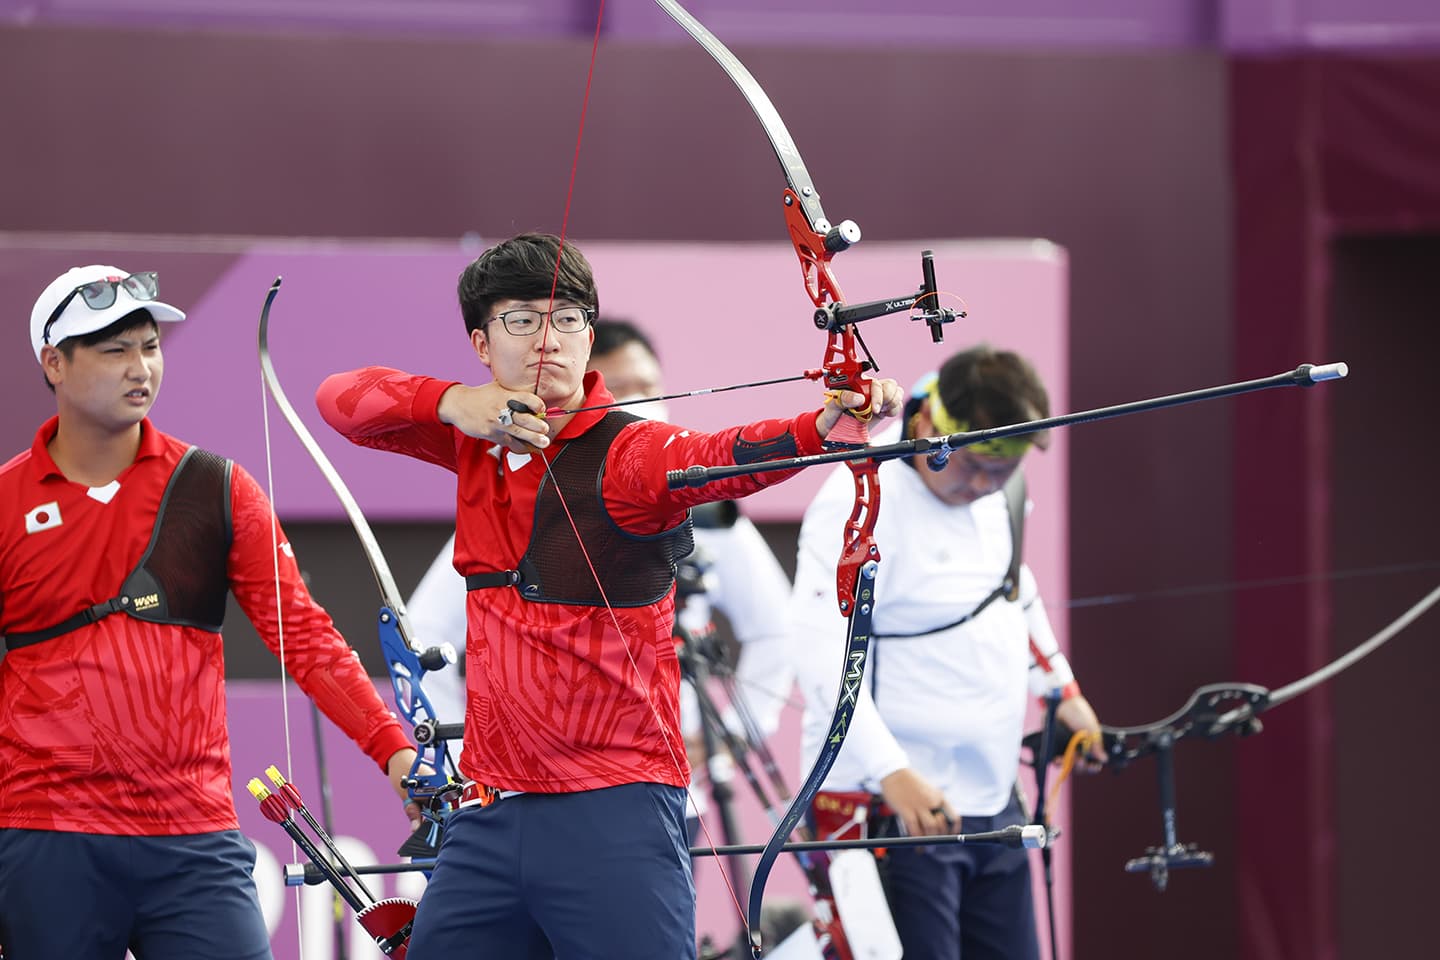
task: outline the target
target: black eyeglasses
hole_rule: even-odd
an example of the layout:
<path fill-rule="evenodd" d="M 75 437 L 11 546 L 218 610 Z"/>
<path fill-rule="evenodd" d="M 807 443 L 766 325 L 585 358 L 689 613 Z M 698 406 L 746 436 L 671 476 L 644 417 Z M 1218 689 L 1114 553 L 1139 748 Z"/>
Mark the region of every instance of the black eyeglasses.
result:
<path fill-rule="evenodd" d="M 78 295 L 88 307 L 94 310 L 105 310 L 116 302 L 119 288 L 123 286 L 128 294 L 136 300 L 153 301 L 158 297 L 158 271 L 148 271 L 132 274 L 123 278 L 110 278 L 94 281 L 78 286 L 62 299 L 50 315 L 42 331 L 42 342 L 48 344 L 50 330 L 63 313 L 70 302 Z"/>
<path fill-rule="evenodd" d="M 558 333 L 578 333 L 587 328 L 594 319 L 596 311 L 592 308 L 580 307 L 565 307 L 546 312 L 530 309 L 516 309 L 497 314 L 494 319 L 500 320 L 508 333 L 515 336 L 531 336 L 542 328 L 546 315 L 550 317 L 550 324 Z"/>

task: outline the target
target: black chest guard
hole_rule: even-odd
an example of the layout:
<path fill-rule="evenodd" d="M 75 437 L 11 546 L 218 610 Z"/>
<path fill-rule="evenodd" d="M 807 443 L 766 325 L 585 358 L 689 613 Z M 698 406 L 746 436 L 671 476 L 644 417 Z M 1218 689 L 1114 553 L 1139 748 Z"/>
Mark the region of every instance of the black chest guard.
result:
<path fill-rule="evenodd" d="M 12 650 L 63 635 L 118 611 L 149 622 L 185 625 L 219 633 L 224 618 L 229 581 L 227 563 L 232 536 L 230 485 L 232 465 L 229 460 L 192 446 L 182 457 L 165 488 L 148 546 L 134 570 L 127 576 L 117 596 L 82 611 L 45 630 L 7 635 L 4 642 Z"/>
<path fill-rule="evenodd" d="M 678 563 L 694 549 L 690 516 L 672 528 L 653 535 L 636 535 L 620 529 L 604 505 L 602 487 L 610 446 L 622 428 L 642 418 L 613 411 L 583 435 L 571 441 L 555 456 L 537 492 L 531 539 L 516 571 L 467 575 L 467 589 L 514 585 L 528 601 L 593 606 L 636 607 L 653 604 L 667 595 L 675 583 Z M 595 565 L 594 575 L 586 561 L 586 551 Z M 586 548 L 582 550 L 576 539 L 576 528 Z"/>

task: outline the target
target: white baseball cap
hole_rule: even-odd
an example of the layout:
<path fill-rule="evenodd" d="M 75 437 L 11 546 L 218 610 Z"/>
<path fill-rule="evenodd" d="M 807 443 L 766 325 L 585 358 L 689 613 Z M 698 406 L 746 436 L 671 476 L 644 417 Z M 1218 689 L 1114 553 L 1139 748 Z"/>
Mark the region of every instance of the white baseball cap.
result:
<path fill-rule="evenodd" d="M 154 272 L 134 274 L 110 265 L 89 265 L 72 268 L 49 284 L 38 298 L 32 310 L 30 327 L 33 350 L 38 361 L 44 344 L 56 345 L 65 339 L 99 331 L 129 313 L 144 309 L 157 321 L 168 322 L 183 320 L 186 316 L 182 311 L 158 300 L 158 281 Z"/>

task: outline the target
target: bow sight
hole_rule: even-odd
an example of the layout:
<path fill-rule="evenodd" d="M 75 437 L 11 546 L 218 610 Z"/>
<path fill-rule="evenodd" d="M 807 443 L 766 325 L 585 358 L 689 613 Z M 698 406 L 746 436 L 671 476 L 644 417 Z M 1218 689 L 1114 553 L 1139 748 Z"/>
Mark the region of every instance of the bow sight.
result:
<path fill-rule="evenodd" d="M 872 301 L 849 305 L 837 302 L 829 303 L 817 307 L 814 314 L 814 322 L 817 328 L 833 333 L 863 321 L 913 308 L 929 300 L 922 311 L 910 319 L 922 321 L 929 327 L 933 343 L 943 342 L 944 325 L 967 316 L 966 312 L 945 308 L 939 305 L 932 250 L 924 250 L 921 255 L 922 282 L 916 294 L 893 299 Z M 867 357 L 867 369 L 874 370 L 879 369 L 856 331 L 856 337 Z M 858 241 L 858 226 L 855 237 Z"/>

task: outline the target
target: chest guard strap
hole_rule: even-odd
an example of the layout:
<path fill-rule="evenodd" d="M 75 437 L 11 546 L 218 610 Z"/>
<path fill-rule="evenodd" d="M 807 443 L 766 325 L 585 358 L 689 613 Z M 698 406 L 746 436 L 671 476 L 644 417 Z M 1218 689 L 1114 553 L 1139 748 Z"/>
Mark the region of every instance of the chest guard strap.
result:
<path fill-rule="evenodd" d="M 163 494 L 148 545 L 138 564 L 124 581 L 117 596 L 88 608 L 47 629 L 5 636 L 6 648 L 13 650 L 57 637 L 119 612 L 144 621 L 197 627 L 219 633 L 224 618 L 228 588 L 228 555 L 233 536 L 230 498 L 232 462 L 196 447 L 189 448 L 178 463 Z"/>
<path fill-rule="evenodd" d="M 992 603 L 1002 598 L 1012 602 L 1018 601 L 1020 584 L 1020 572 L 1023 560 L 1023 539 L 1027 490 L 1025 478 L 1022 470 L 1016 469 L 1002 489 L 1007 505 L 1012 546 L 1011 560 L 1004 579 L 973 609 L 958 619 L 938 627 L 913 633 L 893 634 L 875 634 L 876 639 L 913 639 L 949 630 L 975 619 Z"/>
<path fill-rule="evenodd" d="M 531 539 L 516 570 L 474 574 L 465 577 L 468 590 L 514 585 L 525 599 L 535 602 L 596 606 L 636 607 L 652 604 L 666 596 L 675 584 L 678 562 L 693 550 L 692 524 L 688 514 L 677 526 L 653 535 L 637 535 L 621 529 L 606 510 L 603 497 L 603 482 L 611 443 L 624 427 L 642 418 L 616 411 L 608 414 L 584 434 L 568 442 L 555 456 L 537 492 Z M 577 528 L 596 567 L 593 576 L 576 537 Z M 575 530 L 565 512 L 565 503 L 571 504 Z"/>

